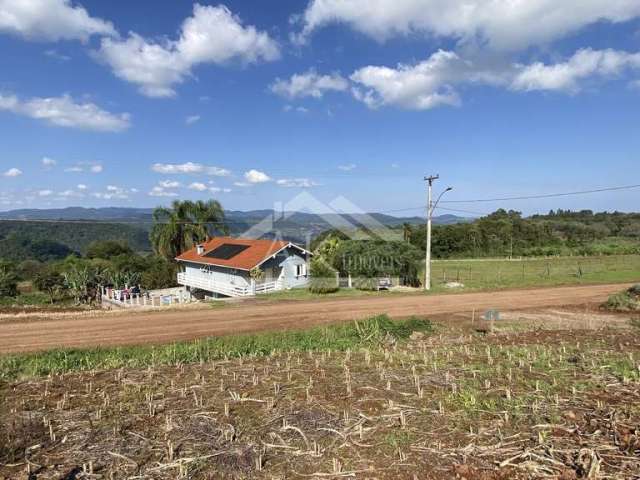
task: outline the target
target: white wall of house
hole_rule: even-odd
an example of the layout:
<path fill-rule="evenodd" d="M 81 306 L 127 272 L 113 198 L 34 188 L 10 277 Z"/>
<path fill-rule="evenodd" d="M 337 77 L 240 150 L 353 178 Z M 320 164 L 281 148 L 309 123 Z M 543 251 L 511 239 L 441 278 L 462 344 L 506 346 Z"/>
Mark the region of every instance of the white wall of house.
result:
<path fill-rule="evenodd" d="M 265 273 L 263 282 L 279 281 L 279 288 L 283 289 L 304 286 L 308 280 L 308 268 L 305 254 L 295 247 L 290 247 L 276 254 L 275 258 L 271 258 L 264 262 L 260 267 Z"/>
<path fill-rule="evenodd" d="M 211 280 L 217 282 L 226 283 L 241 287 L 250 287 L 250 280 L 249 273 L 241 270 L 235 270 L 227 268 L 199 264 L 186 262 L 180 262 L 183 264 L 185 273 L 191 278 L 198 278 L 204 280 Z"/>

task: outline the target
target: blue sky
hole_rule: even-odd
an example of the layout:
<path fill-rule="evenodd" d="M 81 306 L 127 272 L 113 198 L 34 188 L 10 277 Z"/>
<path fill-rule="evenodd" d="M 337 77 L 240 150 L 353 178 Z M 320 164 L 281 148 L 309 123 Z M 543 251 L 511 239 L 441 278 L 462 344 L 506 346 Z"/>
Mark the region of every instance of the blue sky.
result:
<path fill-rule="evenodd" d="M 470 0 L 378 0 L 374 9 L 368 0 L 229 1 L 224 4 L 157 1 L 116 2 L 55 0 L 0 0 L 0 209 L 82 206 L 155 206 L 179 198 L 218 198 L 227 209 L 269 208 L 306 190 L 325 203 L 341 195 L 365 211 L 393 211 L 398 215 L 420 214 L 425 195 L 423 175 L 440 173 L 439 189 L 452 185 L 451 200 L 565 192 L 639 183 L 640 119 L 640 2 L 629 0 L 532 0 L 525 2 Z M 447 207 L 483 213 L 501 206 L 531 213 L 557 208 L 608 210 L 637 210 L 638 190 L 533 201 L 455 204 Z"/>

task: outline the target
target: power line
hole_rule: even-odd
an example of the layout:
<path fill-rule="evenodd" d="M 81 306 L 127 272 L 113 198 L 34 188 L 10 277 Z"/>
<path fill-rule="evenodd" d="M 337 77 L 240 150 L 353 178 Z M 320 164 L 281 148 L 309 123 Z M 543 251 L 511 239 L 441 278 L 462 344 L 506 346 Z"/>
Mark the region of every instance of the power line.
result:
<path fill-rule="evenodd" d="M 627 190 L 640 188 L 640 184 L 635 185 L 619 186 L 591 190 L 557 193 L 526 196 L 503 197 L 499 198 L 481 199 L 459 200 L 455 200 L 443 201 L 442 203 L 452 204 L 453 203 L 473 203 L 492 202 L 505 201 L 526 200 L 533 199 L 554 198 L 567 196 L 580 195 L 613 191 Z"/>
<path fill-rule="evenodd" d="M 464 213 L 476 215 L 485 216 L 489 215 L 488 213 L 469 210 L 457 209 L 455 209 L 439 206 L 438 205 L 437 209 L 442 210 L 459 213 Z"/>

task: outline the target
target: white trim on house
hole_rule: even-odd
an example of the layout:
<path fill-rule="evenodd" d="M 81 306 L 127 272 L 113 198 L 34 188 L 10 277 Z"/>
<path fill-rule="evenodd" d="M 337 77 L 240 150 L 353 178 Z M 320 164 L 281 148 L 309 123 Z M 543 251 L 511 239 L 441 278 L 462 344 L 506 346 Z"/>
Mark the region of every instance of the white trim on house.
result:
<path fill-rule="evenodd" d="M 270 259 L 275 258 L 281 252 L 291 247 L 295 248 L 301 251 L 303 254 L 313 256 L 313 253 L 312 253 L 301 247 L 297 245 L 290 242 L 286 245 L 280 249 L 265 258 L 259 263 L 253 268 L 255 268 L 260 266 Z"/>

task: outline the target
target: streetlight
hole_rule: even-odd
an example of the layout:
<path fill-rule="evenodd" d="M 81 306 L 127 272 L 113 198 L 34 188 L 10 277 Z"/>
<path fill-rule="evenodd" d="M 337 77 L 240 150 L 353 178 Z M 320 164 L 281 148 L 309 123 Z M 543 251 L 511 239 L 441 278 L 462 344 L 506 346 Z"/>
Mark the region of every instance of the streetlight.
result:
<path fill-rule="evenodd" d="M 425 177 L 425 179 L 428 183 L 428 197 L 427 220 L 427 236 L 426 251 L 425 274 L 425 290 L 431 290 L 431 240 L 432 220 L 433 212 L 444 194 L 454 189 L 451 187 L 447 187 L 438 197 L 435 203 L 432 202 L 432 188 L 433 182 L 439 178 L 439 174 L 435 176 Z"/>

